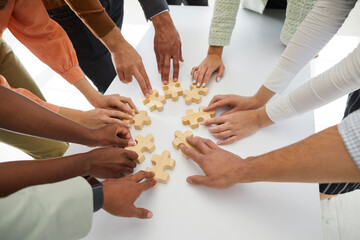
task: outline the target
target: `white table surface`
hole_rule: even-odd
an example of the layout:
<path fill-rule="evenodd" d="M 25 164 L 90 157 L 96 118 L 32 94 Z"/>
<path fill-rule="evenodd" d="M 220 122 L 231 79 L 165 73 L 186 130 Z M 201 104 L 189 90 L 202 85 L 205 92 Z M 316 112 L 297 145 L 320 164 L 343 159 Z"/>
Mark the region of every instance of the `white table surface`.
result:
<path fill-rule="evenodd" d="M 183 126 L 180 119 L 190 107 L 196 110 L 199 106 L 208 104 L 212 97 L 217 94 L 230 94 L 253 95 L 260 86 L 276 63 L 284 48 L 279 40 L 284 15 L 283 11 L 273 10 L 262 16 L 240 8 L 230 46 L 226 47 L 223 57 L 226 71 L 223 79 L 219 84 L 212 80 L 209 86 L 210 90 L 208 96 L 204 97 L 200 104 L 185 105 L 183 97 L 176 102 L 168 99 L 163 112 L 148 112 L 153 122 L 140 131 L 132 129 L 132 135 L 154 133 L 156 149 L 152 154 L 145 153 L 146 160 L 135 169 L 142 170 L 152 165 L 150 159 L 153 154 L 160 154 L 165 150 L 170 150 L 172 158 L 176 160 L 175 170 L 169 171 L 170 177 L 168 184 L 159 184 L 157 188 L 144 193 L 136 202 L 136 206 L 150 209 L 155 214 L 151 220 L 128 219 L 114 217 L 102 210 L 94 214 L 92 230 L 85 239 L 182 239 L 215 239 L 288 240 L 293 239 L 305 240 L 321 239 L 320 203 L 317 184 L 292 183 L 263 183 L 241 184 L 226 190 L 217 190 L 186 184 L 186 176 L 203 173 L 193 162 L 182 157 L 181 153 L 173 148 L 172 143 L 175 130 L 188 131 L 190 126 Z M 182 40 L 184 62 L 181 66 L 180 79 L 183 89 L 188 89 L 190 82 L 190 72 L 192 67 L 200 63 L 206 54 L 208 33 L 212 12 L 212 8 L 198 7 L 172 7 L 171 13 Z M 223 148 L 244 157 L 261 154 L 294 143 L 314 133 L 313 112 L 301 116 L 261 130 L 251 136 Z M 142 58 L 153 87 L 162 93 L 160 81 L 153 50 L 153 29 L 151 28 L 137 47 Z M 134 82 L 124 86 L 116 77 L 106 94 L 118 93 L 132 97 L 136 105 L 141 109 L 148 110 L 140 101 L 141 94 L 138 85 Z M 295 80 L 290 89 L 309 79 L 311 70 L 307 66 Z M 193 130 L 194 134 L 215 140 L 203 125 Z M 86 151 L 86 147 L 74 144 L 69 147 L 67 154 L 71 154 Z"/>

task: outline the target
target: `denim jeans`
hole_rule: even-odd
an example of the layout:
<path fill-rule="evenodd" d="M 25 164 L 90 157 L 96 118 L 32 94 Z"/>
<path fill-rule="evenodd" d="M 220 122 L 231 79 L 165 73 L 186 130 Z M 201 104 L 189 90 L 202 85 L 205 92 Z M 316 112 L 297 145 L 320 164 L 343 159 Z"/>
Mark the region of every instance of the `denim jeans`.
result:
<path fill-rule="evenodd" d="M 75 14 L 67 5 L 56 9 L 47 10 L 50 17 L 60 25 L 67 33 L 76 51 L 80 67 L 86 75 L 98 89 L 103 94 L 107 89 L 116 75 L 116 72 L 113 65 L 110 52 L 108 50 Z M 100 0 L 107 13 L 119 28 L 122 26 L 124 5 L 123 0 Z"/>

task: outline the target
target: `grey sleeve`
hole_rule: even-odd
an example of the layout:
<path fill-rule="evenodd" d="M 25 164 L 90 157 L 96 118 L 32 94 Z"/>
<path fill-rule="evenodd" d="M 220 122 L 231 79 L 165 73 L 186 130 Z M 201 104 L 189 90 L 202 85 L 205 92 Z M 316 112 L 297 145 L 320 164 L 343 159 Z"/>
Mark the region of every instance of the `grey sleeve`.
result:
<path fill-rule="evenodd" d="M 357 110 L 344 119 L 338 126 L 338 129 L 344 143 L 345 144 L 348 151 L 354 161 L 360 170 L 360 110 Z"/>
<path fill-rule="evenodd" d="M 161 12 L 165 10 L 169 10 L 166 0 L 139 0 L 140 3 L 145 15 L 146 19 L 149 20 L 154 16 Z"/>

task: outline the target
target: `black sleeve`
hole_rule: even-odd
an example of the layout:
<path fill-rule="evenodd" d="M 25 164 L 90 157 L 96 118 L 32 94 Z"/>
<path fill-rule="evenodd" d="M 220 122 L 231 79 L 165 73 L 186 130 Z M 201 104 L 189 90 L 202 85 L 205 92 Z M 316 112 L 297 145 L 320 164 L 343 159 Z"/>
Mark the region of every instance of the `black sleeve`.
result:
<path fill-rule="evenodd" d="M 159 13 L 165 10 L 169 10 L 166 0 L 139 0 L 140 3 L 145 15 L 146 19 L 149 20 L 154 16 Z"/>

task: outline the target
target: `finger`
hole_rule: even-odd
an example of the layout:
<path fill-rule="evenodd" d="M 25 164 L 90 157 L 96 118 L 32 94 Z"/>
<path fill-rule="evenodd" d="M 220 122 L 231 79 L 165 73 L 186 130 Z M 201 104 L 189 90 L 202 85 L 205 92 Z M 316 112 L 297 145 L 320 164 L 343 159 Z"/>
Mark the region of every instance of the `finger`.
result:
<path fill-rule="evenodd" d="M 217 144 L 220 145 L 224 145 L 232 143 L 240 139 L 238 136 L 233 136 L 224 140 L 218 141 Z"/>
<path fill-rule="evenodd" d="M 106 110 L 106 112 L 105 112 L 108 117 L 120 119 L 131 119 L 132 117 L 132 116 L 124 112 L 117 110 Z"/>
<path fill-rule="evenodd" d="M 201 86 L 203 87 L 207 86 L 212 74 L 213 74 L 214 70 L 210 69 L 208 69 L 205 74 L 203 79 L 202 84 Z"/>
<path fill-rule="evenodd" d="M 213 104 L 218 101 L 219 101 L 224 98 L 224 95 L 217 95 L 213 97 L 209 104 L 209 106 Z"/>
<path fill-rule="evenodd" d="M 150 83 L 149 78 L 143 65 L 142 65 L 140 69 L 140 73 L 141 73 L 143 77 L 147 88 L 149 93 L 152 93 L 152 87 Z"/>
<path fill-rule="evenodd" d="M 195 73 L 198 71 L 199 67 L 198 65 L 197 67 L 193 67 L 191 71 L 191 75 L 192 79 L 190 80 L 194 80 L 195 78 Z"/>
<path fill-rule="evenodd" d="M 194 175 L 192 176 L 191 176 L 186 179 L 189 184 L 196 185 L 205 185 L 206 180 L 207 182 L 207 177 L 205 176 L 198 175 Z"/>
<path fill-rule="evenodd" d="M 108 124 L 117 124 L 124 127 L 129 128 L 131 125 L 128 123 L 123 121 L 116 118 L 109 117 L 109 118 L 105 120 L 105 123 Z"/>
<path fill-rule="evenodd" d="M 219 68 L 216 78 L 216 82 L 220 82 L 223 77 L 225 69 L 225 66 L 222 64 Z"/>
<path fill-rule="evenodd" d="M 224 118 L 222 117 L 213 117 L 215 118 L 208 119 L 202 122 L 201 125 L 203 125 L 207 126 L 213 124 L 221 124 L 225 122 Z"/>
<path fill-rule="evenodd" d="M 186 139 L 189 144 L 193 146 L 197 149 L 201 151 L 204 154 L 208 153 L 210 149 L 209 148 L 204 142 L 204 138 L 196 137 L 187 137 Z"/>
<path fill-rule="evenodd" d="M 213 103 L 210 103 L 209 106 L 204 108 L 204 111 L 209 111 L 213 110 L 217 108 L 223 107 L 228 105 L 228 102 L 224 99 L 219 99 L 219 100 Z"/>
<path fill-rule="evenodd" d="M 189 148 L 184 145 L 181 145 L 180 148 L 183 153 L 190 158 L 195 162 L 200 165 L 202 161 L 202 157 L 203 155 L 196 151 Z"/>
<path fill-rule="evenodd" d="M 182 46 L 180 43 L 179 54 L 180 58 L 179 58 L 181 62 L 185 62 L 184 61 L 182 54 Z"/>
<path fill-rule="evenodd" d="M 161 67 L 160 60 L 160 56 L 158 52 L 158 51 L 155 50 L 156 60 L 157 62 L 158 72 L 161 73 L 161 69 L 160 71 Z"/>
<path fill-rule="evenodd" d="M 134 170 L 133 168 L 129 167 L 121 167 L 119 172 L 125 174 L 123 173 L 128 174 L 132 174 Z"/>
<path fill-rule="evenodd" d="M 125 159 L 124 161 L 124 158 L 121 164 L 122 166 L 133 169 L 134 168 L 138 165 L 137 164 L 134 160 L 127 160 Z"/>
<path fill-rule="evenodd" d="M 141 181 L 145 178 L 148 178 L 149 179 L 154 177 L 156 175 L 152 172 L 142 171 L 139 171 L 139 172 L 131 176 L 132 180 L 137 181 L 135 182 L 139 182 Z"/>
<path fill-rule="evenodd" d="M 212 133 L 213 136 L 217 138 L 222 139 L 228 138 L 234 135 L 233 131 L 229 130 L 227 130 L 225 131 L 216 133 Z"/>
<path fill-rule="evenodd" d="M 174 81 L 177 81 L 178 80 L 179 72 L 179 58 L 176 54 L 173 58 L 173 77 Z"/>
<path fill-rule="evenodd" d="M 149 92 L 146 82 L 141 73 L 137 70 L 134 73 L 134 75 L 137 80 L 142 92 L 143 93 L 145 97 L 149 97 Z"/>
<path fill-rule="evenodd" d="M 125 79 L 125 83 L 130 83 L 132 80 L 132 75 L 129 71 L 125 71 L 127 72 L 124 72 Z"/>
<path fill-rule="evenodd" d="M 125 76 L 123 72 L 122 71 L 118 71 L 117 69 L 117 74 L 121 82 L 125 83 L 126 81 L 125 80 Z"/>
<path fill-rule="evenodd" d="M 163 54 L 159 54 L 160 62 L 160 72 L 159 72 L 162 76 L 164 65 L 164 61 L 165 59 Z"/>
<path fill-rule="evenodd" d="M 142 191 L 145 191 L 152 188 L 156 185 L 157 181 L 154 179 L 149 179 L 151 180 L 141 182 L 140 184 L 139 182 L 139 185 Z"/>
<path fill-rule="evenodd" d="M 150 211 L 146 209 L 142 208 L 135 208 L 134 211 L 134 215 L 132 216 L 137 218 L 144 219 L 149 219 L 153 217 L 153 213 Z"/>
<path fill-rule="evenodd" d="M 219 117 L 221 116 L 225 116 L 235 112 L 239 110 L 236 109 L 234 108 L 228 111 L 223 112 Z"/>
<path fill-rule="evenodd" d="M 203 77 L 205 74 L 206 69 L 203 67 L 201 68 L 200 69 L 200 70 L 196 72 L 195 76 L 196 84 L 197 87 L 200 87 L 202 82 Z"/>
<path fill-rule="evenodd" d="M 134 151 L 129 150 L 125 150 L 126 157 L 131 160 L 134 161 L 138 159 L 138 154 Z"/>
<path fill-rule="evenodd" d="M 213 134 L 216 133 L 220 133 L 231 129 L 230 126 L 230 124 L 226 123 L 218 125 L 217 126 L 209 127 L 209 132 Z"/>
<path fill-rule="evenodd" d="M 214 149 L 218 149 L 219 148 L 214 142 L 209 139 L 204 139 L 204 142 L 209 148 Z"/>
<path fill-rule="evenodd" d="M 162 75 L 162 80 L 163 84 L 167 84 L 169 79 L 170 67 L 170 59 L 171 59 L 169 55 L 165 55 L 163 68 Z"/>
<path fill-rule="evenodd" d="M 120 97 L 120 100 L 124 103 L 128 105 L 129 105 L 130 109 L 131 107 L 131 112 L 128 114 L 132 115 L 134 111 L 137 113 L 138 113 L 138 110 L 135 105 L 131 99 L 132 98 L 124 97 Z"/>
<path fill-rule="evenodd" d="M 129 146 L 129 140 L 121 138 L 122 137 L 117 136 L 115 144 L 118 148 L 119 147 L 123 148 Z"/>

